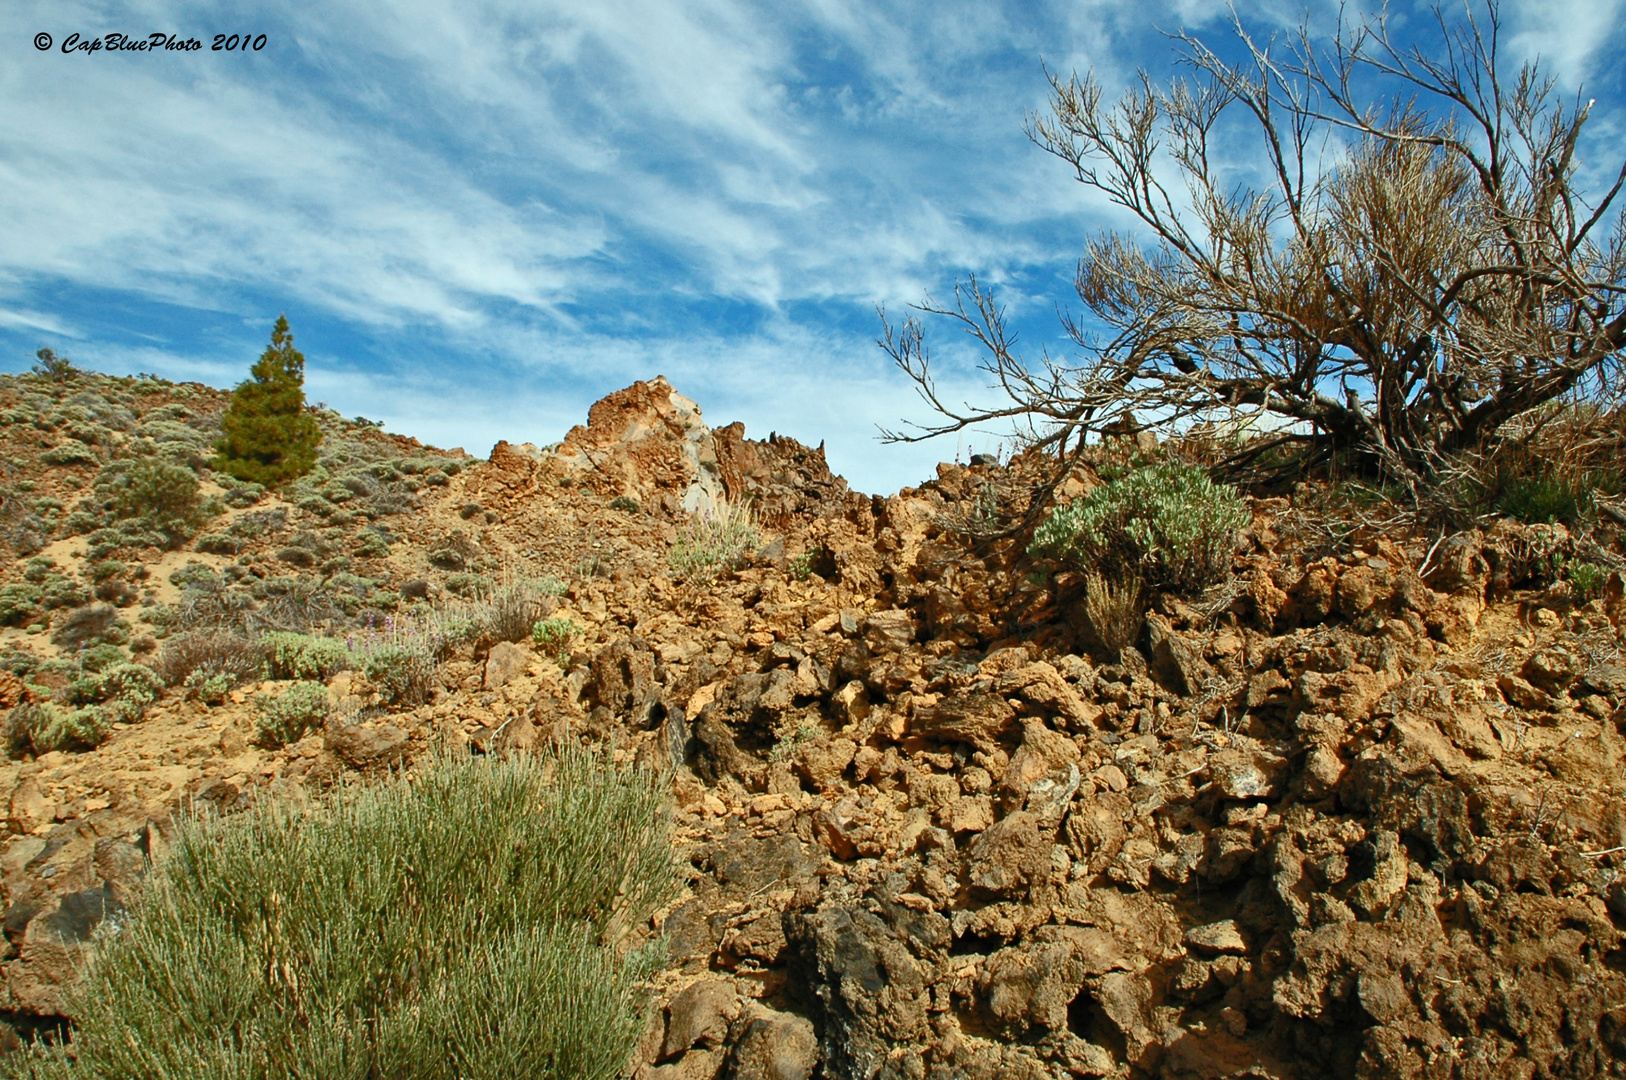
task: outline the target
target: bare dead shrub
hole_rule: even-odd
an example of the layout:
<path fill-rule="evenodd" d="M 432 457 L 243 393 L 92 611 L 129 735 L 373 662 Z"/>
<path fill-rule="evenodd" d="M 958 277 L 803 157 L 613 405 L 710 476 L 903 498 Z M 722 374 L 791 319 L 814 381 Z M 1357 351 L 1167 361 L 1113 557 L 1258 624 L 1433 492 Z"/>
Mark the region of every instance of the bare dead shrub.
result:
<path fill-rule="evenodd" d="M 266 661 L 264 647 L 245 635 L 222 629 L 209 629 L 181 633 L 167 640 L 159 651 L 153 667 L 168 686 L 182 686 L 195 673 L 207 679 L 224 676 L 232 687 L 260 677 Z"/>
<path fill-rule="evenodd" d="M 1141 607 L 1142 581 L 1136 576 L 1120 579 L 1110 579 L 1093 570 L 1086 575 L 1086 590 L 1085 611 L 1086 617 L 1099 642 L 1110 654 L 1116 654 L 1133 642 L 1138 634 L 1143 618 Z"/>
<path fill-rule="evenodd" d="M 1618 212 L 1619 180 L 1595 195 L 1581 189 L 1582 177 L 1626 175 L 1618 163 L 1578 164 L 1591 104 L 1568 101 L 1537 67 L 1508 68 L 1497 50 L 1502 20 L 1493 1 L 1452 25 L 1440 11 L 1434 47 L 1395 42 L 1384 13 L 1341 25 L 1328 43 L 1300 34 L 1260 44 L 1235 22 L 1235 40 L 1218 49 L 1184 33 L 1176 38 L 1187 74 L 1162 86 L 1145 73 L 1114 103 L 1093 75 L 1053 76 L 1049 114 L 1033 120 L 1028 135 L 1090 187 L 1138 219 L 1143 235 L 1104 233 L 1087 244 L 1073 284 L 1090 317 L 1064 320 L 1082 360 L 1018 357 L 1001 306 L 973 277 L 947 305 L 927 299 L 919 309 L 959 324 L 988 350 L 987 369 L 1005 400 L 988 406 L 955 405 L 938 394 L 920 321 L 886 326 L 882 344 L 917 386 L 940 420 L 894 439 L 913 440 L 1013 421 L 1025 442 L 1068 456 L 1090 435 L 1259 418 L 1275 433 L 1252 442 L 1229 465 L 1276 453 L 1283 471 L 1341 455 L 1423 497 L 1462 455 L 1494 445 L 1506 424 L 1536 408 L 1577 394 L 1597 399 L 1618 389 L 1626 328 L 1618 298 L 1626 284 L 1626 245 Z M 1240 187 L 1214 142 L 1234 121 L 1250 126 L 1266 183 Z"/>

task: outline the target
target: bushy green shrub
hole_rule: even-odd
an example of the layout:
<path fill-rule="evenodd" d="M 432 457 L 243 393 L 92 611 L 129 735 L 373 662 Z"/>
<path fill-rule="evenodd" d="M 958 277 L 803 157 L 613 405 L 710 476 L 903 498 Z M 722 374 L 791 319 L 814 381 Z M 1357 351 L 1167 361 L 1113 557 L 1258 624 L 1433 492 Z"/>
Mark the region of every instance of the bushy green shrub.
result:
<path fill-rule="evenodd" d="M 108 644 L 100 644 L 84 650 L 76 658 L 81 667 L 88 672 L 100 673 L 117 664 L 126 662 L 127 658 L 123 649 L 116 645 Z"/>
<path fill-rule="evenodd" d="M 262 499 L 266 489 L 262 484 L 250 482 L 239 482 L 227 490 L 223 497 L 223 501 L 229 506 L 236 508 L 245 508 L 253 505 Z M 223 479 L 235 479 L 226 474 L 222 474 Z"/>
<path fill-rule="evenodd" d="M 355 668 L 359 661 L 344 642 L 336 639 L 295 633 L 275 632 L 266 634 L 259 641 L 266 654 L 270 677 L 278 679 L 315 680 L 325 682 L 338 672 Z"/>
<path fill-rule="evenodd" d="M 134 462 L 117 475 L 111 486 L 115 515 L 120 519 L 133 521 L 162 538 L 160 547 L 175 548 L 197 533 L 207 515 L 199 490 L 199 482 L 195 473 L 185 466 L 153 458 L 145 458 Z"/>
<path fill-rule="evenodd" d="M 41 586 L 24 582 L 15 582 L 0 587 L 0 625 L 9 626 L 21 625 L 29 621 L 39 612 L 40 604 L 44 596 L 44 590 Z"/>
<path fill-rule="evenodd" d="M 26 704 L 12 709 L 8 715 L 2 734 L 9 753 L 14 756 L 25 753 L 43 754 L 56 751 L 89 750 L 99 746 L 111 732 L 114 719 L 103 706 L 95 705 L 77 708 L 66 708 L 50 704 Z"/>
<path fill-rule="evenodd" d="M 222 422 L 223 437 L 214 466 L 238 479 L 273 487 L 310 472 L 315 465 L 321 432 L 317 419 L 306 412 L 303 388 L 304 357 L 294 346 L 285 315 L 278 318 L 268 347 L 251 370 L 252 378 L 237 386 Z"/>
<path fill-rule="evenodd" d="M 417 705 L 428 699 L 433 689 L 438 665 L 428 643 L 385 644 L 369 652 L 364 659 L 362 669 L 367 678 L 376 686 L 384 700 L 395 705 Z"/>
<path fill-rule="evenodd" d="M 362 558 L 380 558 L 388 556 L 390 549 L 389 544 L 385 537 L 375 529 L 365 529 L 357 536 L 353 549 L 355 555 Z"/>
<path fill-rule="evenodd" d="M 669 555 L 669 563 L 675 572 L 681 576 L 722 572 L 738 568 L 760 543 L 760 538 L 752 513 L 745 507 L 724 503 L 716 509 L 694 514 L 683 527 Z"/>
<path fill-rule="evenodd" d="M 99 457 L 93 449 L 82 442 L 70 440 L 42 453 L 39 459 L 45 464 L 63 466 L 94 464 L 99 461 Z"/>
<path fill-rule="evenodd" d="M 544 755 L 434 762 L 423 776 L 340 793 L 306 813 L 267 801 L 229 817 L 187 822 L 152 872 L 126 925 L 108 938 L 66 1004 L 76 1024 L 70 1050 L 41 1050 L 20 1067 L 31 1080 L 105 1080 L 161 1076 L 175 1080 L 290 1080 L 295 1077 L 388 1077 L 392 1080 L 611 1080 L 625 1064 L 642 1032 L 646 981 L 659 959 L 658 946 L 618 954 L 618 929 L 642 924 L 675 890 L 677 880 L 663 785 L 643 771 L 613 771 L 582 750 L 564 750 Z"/>
<path fill-rule="evenodd" d="M 534 623 L 532 639 L 539 648 L 562 667 L 568 662 L 571 647 L 580 633 L 580 628 L 569 618 L 551 618 Z"/>
<path fill-rule="evenodd" d="M 275 696 L 258 696 L 255 701 L 257 710 L 256 731 L 262 745 L 275 748 L 297 741 L 310 731 L 319 730 L 331 712 L 331 704 L 327 689 L 323 683 L 315 681 L 297 681 Z"/>
<path fill-rule="evenodd" d="M 1090 570 L 1123 580 L 1138 573 L 1152 586 L 1195 592 L 1227 575 L 1237 532 L 1250 520 L 1244 501 L 1234 488 L 1213 482 L 1202 468 L 1164 464 L 1138 469 L 1052 511 L 1037 530 L 1028 551 L 1031 556 L 1050 558 L 1077 569 Z"/>
<path fill-rule="evenodd" d="M 223 533 L 209 533 L 198 537 L 193 548 L 200 553 L 230 556 L 235 556 L 241 552 L 243 545 L 242 541 L 236 537 Z"/>
<path fill-rule="evenodd" d="M 223 704 L 228 694 L 236 683 L 229 675 L 223 673 L 209 674 L 200 669 L 190 673 L 182 684 L 188 697 L 212 706 Z"/>

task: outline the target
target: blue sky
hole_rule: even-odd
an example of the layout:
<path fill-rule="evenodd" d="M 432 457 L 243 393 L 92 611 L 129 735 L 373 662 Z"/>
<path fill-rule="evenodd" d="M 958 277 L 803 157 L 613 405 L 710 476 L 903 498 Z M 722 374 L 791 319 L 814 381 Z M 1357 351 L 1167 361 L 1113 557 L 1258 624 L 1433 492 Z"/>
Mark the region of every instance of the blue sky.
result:
<path fill-rule="evenodd" d="M 878 444 L 875 427 L 927 414 L 877 345 L 879 303 L 896 316 L 928 292 L 942 297 L 968 272 L 996 285 L 1028 347 L 1059 346 L 1056 318 L 1085 237 L 1123 221 L 1022 135 L 1024 115 L 1045 106 L 1043 67 L 1095 71 L 1110 90 L 1143 66 L 1166 76 L 1173 55 L 1162 29 L 1223 36 L 1226 6 L 1201 0 L 900 4 L 805 0 L 768 4 L 713 0 L 216 3 L 7 0 L 0 20 L 0 370 L 25 370 L 44 344 L 90 368 L 235 385 L 264 346 L 277 313 L 286 311 L 307 362 L 307 395 L 431 442 L 484 454 L 495 440 L 554 442 L 605 392 L 663 373 L 717 424 L 742 419 L 753 438 L 775 430 L 826 447 L 832 466 L 863 491 L 891 491 L 930 476 L 932 463 L 991 447 L 997 435 L 907 447 Z M 1621 0 L 1544 0 L 1503 6 L 1512 54 L 1544 57 L 1566 86 L 1597 98 L 1596 129 L 1622 131 Z M 200 39 L 201 52 L 62 54 L 64 38 L 160 32 Z M 934 342 L 954 394 L 985 399 L 971 347 L 940 325 Z M 1248 6 L 1247 21 L 1260 33 L 1297 23 L 1307 8 L 1286 3 Z M 212 52 L 215 33 L 265 34 L 260 52 Z M 1330 25 L 1336 7 L 1320 2 L 1307 9 L 1312 25 Z"/>

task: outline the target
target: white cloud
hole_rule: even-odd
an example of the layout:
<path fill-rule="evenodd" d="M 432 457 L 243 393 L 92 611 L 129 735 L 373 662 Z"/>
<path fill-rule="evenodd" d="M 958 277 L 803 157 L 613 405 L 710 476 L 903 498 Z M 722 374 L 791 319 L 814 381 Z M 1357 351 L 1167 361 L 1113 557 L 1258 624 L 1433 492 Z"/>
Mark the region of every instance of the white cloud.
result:
<path fill-rule="evenodd" d="M 50 314 L 28 310 L 16 310 L 0 308 L 0 326 L 5 326 L 42 331 L 46 333 L 69 338 L 77 338 L 81 336 L 75 329 L 57 317 Z"/>

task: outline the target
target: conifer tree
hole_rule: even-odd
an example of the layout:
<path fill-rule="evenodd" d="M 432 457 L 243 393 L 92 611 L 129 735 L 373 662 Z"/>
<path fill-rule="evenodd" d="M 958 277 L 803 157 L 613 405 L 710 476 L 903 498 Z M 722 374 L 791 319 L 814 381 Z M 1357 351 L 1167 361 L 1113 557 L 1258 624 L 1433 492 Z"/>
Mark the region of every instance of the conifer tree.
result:
<path fill-rule="evenodd" d="M 252 378 L 238 385 L 222 422 L 224 438 L 218 445 L 215 467 L 239 479 L 274 486 L 308 472 L 314 466 L 321 433 L 315 417 L 306 413 L 303 389 L 304 356 L 294 348 L 287 319 L 282 314 L 273 328 L 270 345 L 251 369 Z"/>

